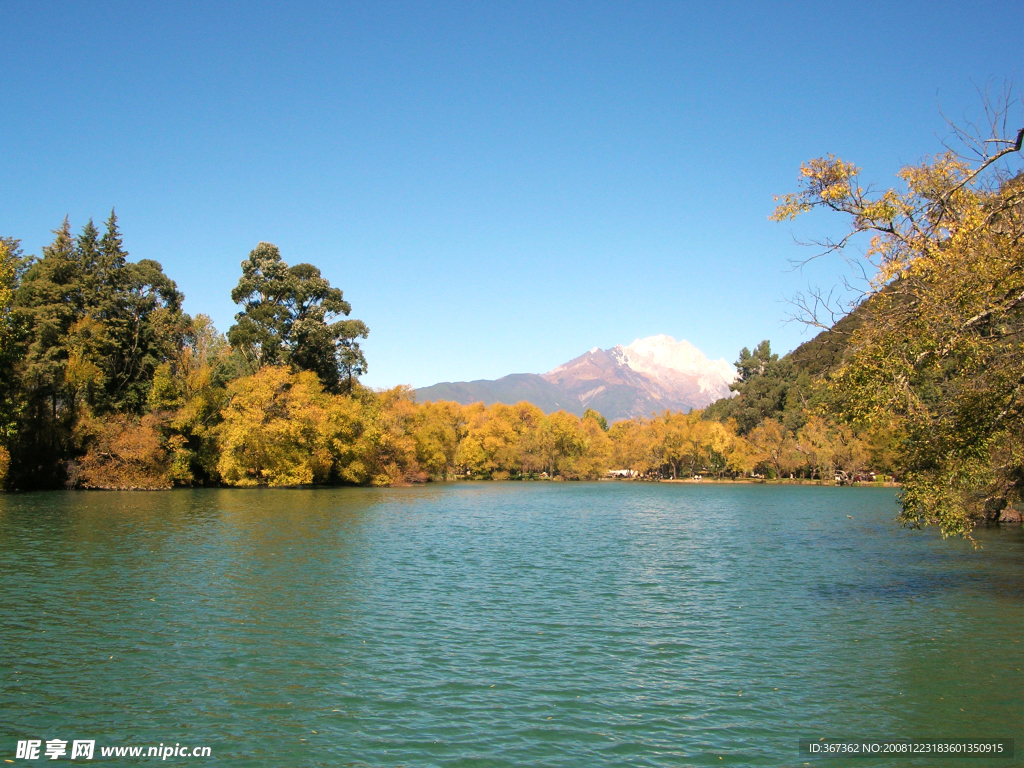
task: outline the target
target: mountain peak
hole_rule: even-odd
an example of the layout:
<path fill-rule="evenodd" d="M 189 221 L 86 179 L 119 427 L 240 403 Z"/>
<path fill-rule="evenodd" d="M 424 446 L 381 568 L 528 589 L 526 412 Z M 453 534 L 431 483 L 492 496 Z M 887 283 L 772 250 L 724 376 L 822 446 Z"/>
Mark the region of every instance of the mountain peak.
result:
<path fill-rule="evenodd" d="M 634 363 L 638 363 L 643 369 L 653 364 L 680 371 L 696 372 L 707 367 L 708 360 L 701 351 L 684 339 L 678 342 L 671 336 L 661 334 L 636 340 L 626 347 L 618 347 L 620 354 L 632 368 L 637 369 Z"/>
<path fill-rule="evenodd" d="M 736 369 L 724 360 L 711 361 L 696 347 L 686 340 L 677 341 L 669 335 L 661 334 L 635 340 L 627 346 L 619 345 L 607 350 L 596 347 L 542 375 L 525 374 L 518 378 L 509 376 L 494 382 L 444 383 L 418 391 L 423 398 L 450 398 L 467 403 L 476 401 L 513 403 L 520 399 L 528 400 L 546 409 L 566 408 L 580 415 L 589 407 L 599 411 L 612 421 L 628 418 L 650 416 L 652 412 L 668 409 L 688 411 L 693 408 L 702 408 L 720 398 L 730 396 L 729 384 L 736 378 Z"/>

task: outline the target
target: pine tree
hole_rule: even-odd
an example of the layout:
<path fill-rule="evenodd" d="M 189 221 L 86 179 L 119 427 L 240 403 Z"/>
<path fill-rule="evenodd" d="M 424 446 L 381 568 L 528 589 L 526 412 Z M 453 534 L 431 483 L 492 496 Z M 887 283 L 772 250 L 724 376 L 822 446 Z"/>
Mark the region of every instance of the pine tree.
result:
<path fill-rule="evenodd" d="M 26 272 L 15 298 L 16 311 L 25 325 L 28 341 L 19 372 L 25 394 L 13 467 L 16 481 L 27 486 L 52 486 L 66 480 L 65 464 L 82 450 L 74 431 L 81 415 L 136 414 L 145 413 L 156 367 L 175 356 L 192 321 L 181 310 L 182 295 L 155 260 L 129 261 L 112 211 L 102 238 L 90 220 L 77 239 L 72 237 L 67 218 L 55 233 L 55 239 Z"/>

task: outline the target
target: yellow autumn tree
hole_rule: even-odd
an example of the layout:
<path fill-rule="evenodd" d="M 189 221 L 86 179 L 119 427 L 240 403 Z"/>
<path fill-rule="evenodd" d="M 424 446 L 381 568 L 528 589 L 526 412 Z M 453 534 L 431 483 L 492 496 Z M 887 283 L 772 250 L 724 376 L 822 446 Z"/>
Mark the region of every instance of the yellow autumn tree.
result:
<path fill-rule="evenodd" d="M 552 476 L 563 476 L 567 479 L 577 479 L 578 475 L 575 466 L 586 450 L 586 440 L 578 417 L 565 411 L 557 411 L 542 418 L 537 427 L 538 456 L 548 474 Z"/>
<path fill-rule="evenodd" d="M 806 463 L 810 469 L 812 477 L 817 476 L 822 482 L 831 483 L 834 478 L 839 448 L 833 432 L 833 425 L 818 415 L 811 415 L 796 435 L 797 447 L 798 451 L 803 454 Z"/>
<path fill-rule="evenodd" d="M 229 403 L 222 413 L 224 422 L 218 427 L 221 450 L 217 468 L 224 483 L 237 486 L 285 486 L 324 482 L 329 476 L 332 460 L 326 441 L 325 428 L 331 401 L 315 373 L 304 371 L 293 373 L 283 366 L 266 366 L 253 375 L 233 381 L 228 388 Z"/>
<path fill-rule="evenodd" d="M 351 448 L 355 464 L 349 467 L 348 477 L 355 478 L 354 467 L 360 467 L 364 476 L 358 482 L 382 486 L 424 481 L 428 477 L 420 468 L 416 458 L 417 446 L 414 434 L 416 423 L 416 408 L 412 392 L 408 387 L 397 387 L 380 393 L 362 392 L 357 401 L 362 410 L 360 429 Z M 351 413 L 352 403 L 341 402 L 353 399 L 338 395 L 335 407 L 344 408 L 346 413 Z M 341 446 L 343 442 L 332 432 L 332 445 Z"/>
<path fill-rule="evenodd" d="M 511 419 L 502 417 L 508 415 L 508 406 L 495 405 L 485 409 L 481 403 L 479 408 L 471 408 L 468 414 L 467 432 L 456 453 L 456 462 L 472 475 L 490 477 L 498 472 L 508 476 L 507 466 L 519 464 L 519 435 Z"/>
<path fill-rule="evenodd" d="M 218 476 L 219 447 L 217 441 L 222 408 L 228 403 L 227 387 L 219 380 L 219 370 L 229 367 L 231 352 L 223 336 L 216 331 L 209 316 L 199 315 L 194 318 L 185 343 L 177 350 L 173 361 L 164 362 L 156 368 L 148 405 L 152 412 L 162 414 L 171 454 L 170 476 L 175 483 L 187 485 L 215 480 Z"/>
<path fill-rule="evenodd" d="M 727 424 L 717 421 L 701 421 L 701 427 L 705 464 L 709 471 L 719 476 L 731 466 L 733 453 L 742 449 L 741 440 L 735 430 L 735 422 L 730 420 Z"/>
<path fill-rule="evenodd" d="M 413 427 L 413 434 L 416 444 L 417 461 L 424 471 L 432 477 L 443 480 L 455 472 L 456 456 L 461 440 L 466 436 L 468 423 L 465 408 L 457 403 L 440 401 L 423 403 L 418 406 Z"/>
<path fill-rule="evenodd" d="M 759 464 L 769 467 L 776 477 L 783 477 L 794 472 L 801 462 L 794 437 L 781 423 L 773 419 L 766 419 L 747 435 L 747 440 L 753 448 Z"/>
<path fill-rule="evenodd" d="M 646 472 L 649 466 L 648 457 L 650 453 L 649 445 L 650 435 L 644 424 L 643 420 L 624 420 L 611 425 L 608 434 L 613 446 L 611 461 L 615 469 L 627 469 L 633 472 L 640 473 Z"/>
<path fill-rule="evenodd" d="M 584 452 L 573 461 L 572 470 L 580 479 L 592 480 L 604 477 L 611 466 L 613 451 L 612 441 L 598 419 L 590 418 L 584 418 L 580 423 L 580 428 L 584 442 Z"/>
<path fill-rule="evenodd" d="M 1003 509 L 1024 497 L 1024 344 L 1024 161 L 1022 153 L 1024 114 L 1009 115 L 1020 102 L 1009 99 L 988 106 L 990 134 L 955 132 L 962 141 L 960 153 L 948 151 L 899 171 L 902 187 L 876 193 L 860 184 L 856 167 L 833 156 L 812 160 L 802 165 L 799 191 L 783 196 L 773 218 L 783 221 L 817 208 L 838 212 L 849 220 L 849 232 L 840 239 L 823 243 L 829 253 L 863 241 L 872 276 L 860 313 L 862 321 L 850 336 L 844 363 L 828 380 L 829 405 L 833 416 L 867 433 L 880 423 L 890 435 L 893 462 L 904 483 L 901 520 L 913 526 L 936 522 L 944 535 L 967 535 L 977 520 L 997 520 Z"/>
<path fill-rule="evenodd" d="M 77 475 L 69 479 L 84 488 L 109 489 L 138 489 L 149 490 L 170 488 L 172 484 L 169 445 L 162 432 L 159 415 L 148 414 L 140 418 L 122 414 L 97 418 L 85 412 L 78 426 L 80 436 L 87 436 L 88 449 L 78 462 Z"/>
<path fill-rule="evenodd" d="M 513 475 L 532 471 L 538 466 L 544 466 L 547 457 L 537 435 L 537 429 L 545 418 L 541 410 L 530 403 L 520 402 L 513 406 L 497 403 L 485 408 L 480 404 L 468 408 L 466 433 L 456 453 L 456 462 L 472 474 L 499 479 L 506 479 Z"/>

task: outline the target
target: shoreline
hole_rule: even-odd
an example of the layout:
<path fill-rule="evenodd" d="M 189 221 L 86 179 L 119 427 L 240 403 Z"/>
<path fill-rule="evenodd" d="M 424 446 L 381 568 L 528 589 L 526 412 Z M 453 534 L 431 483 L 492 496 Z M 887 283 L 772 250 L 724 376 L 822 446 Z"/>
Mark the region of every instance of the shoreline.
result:
<path fill-rule="evenodd" d="M 902 487 L 902 483 L 893 481 L 875 482 L 854 482 L 841 485 L 834 483 L 825 483 L 819 480 L 814 480 L 799 478 L 768 479 L 750 478 L 721 479 L 713 478 L 704 478 L 699 480 L 693 479 L 663 479 L 656 482 L 675 484 L 755 484 L 778 485 L 809 485 L 823 487 L 874 487 L 897 488 Z"/>

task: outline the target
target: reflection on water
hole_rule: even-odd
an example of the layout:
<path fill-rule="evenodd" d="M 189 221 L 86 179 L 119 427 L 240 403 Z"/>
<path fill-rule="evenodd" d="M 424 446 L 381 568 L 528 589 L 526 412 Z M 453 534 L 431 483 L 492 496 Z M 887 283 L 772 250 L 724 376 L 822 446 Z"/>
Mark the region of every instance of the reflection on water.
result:
<path fill-rule="evenodd" d="M 790 487 L 493 483 L 410 488 L 297 491 L 196 490 L 165 493 L 61 493 L 0 498 L 0 753 L 13 760 L 16 739 L 95 738 L 98 745 L 185 743 L 211 746 L 218 764 L 233 765 L 780 765 L 797 764 L 799 738 L 920 736 L 1016 738 L 1024 750 L 1024 717 L 1019 706 L 1024 684 L 1024 537 L 1019 527 L 981 531 L 982 549 L 897 527 L 891 490 Z"/>

